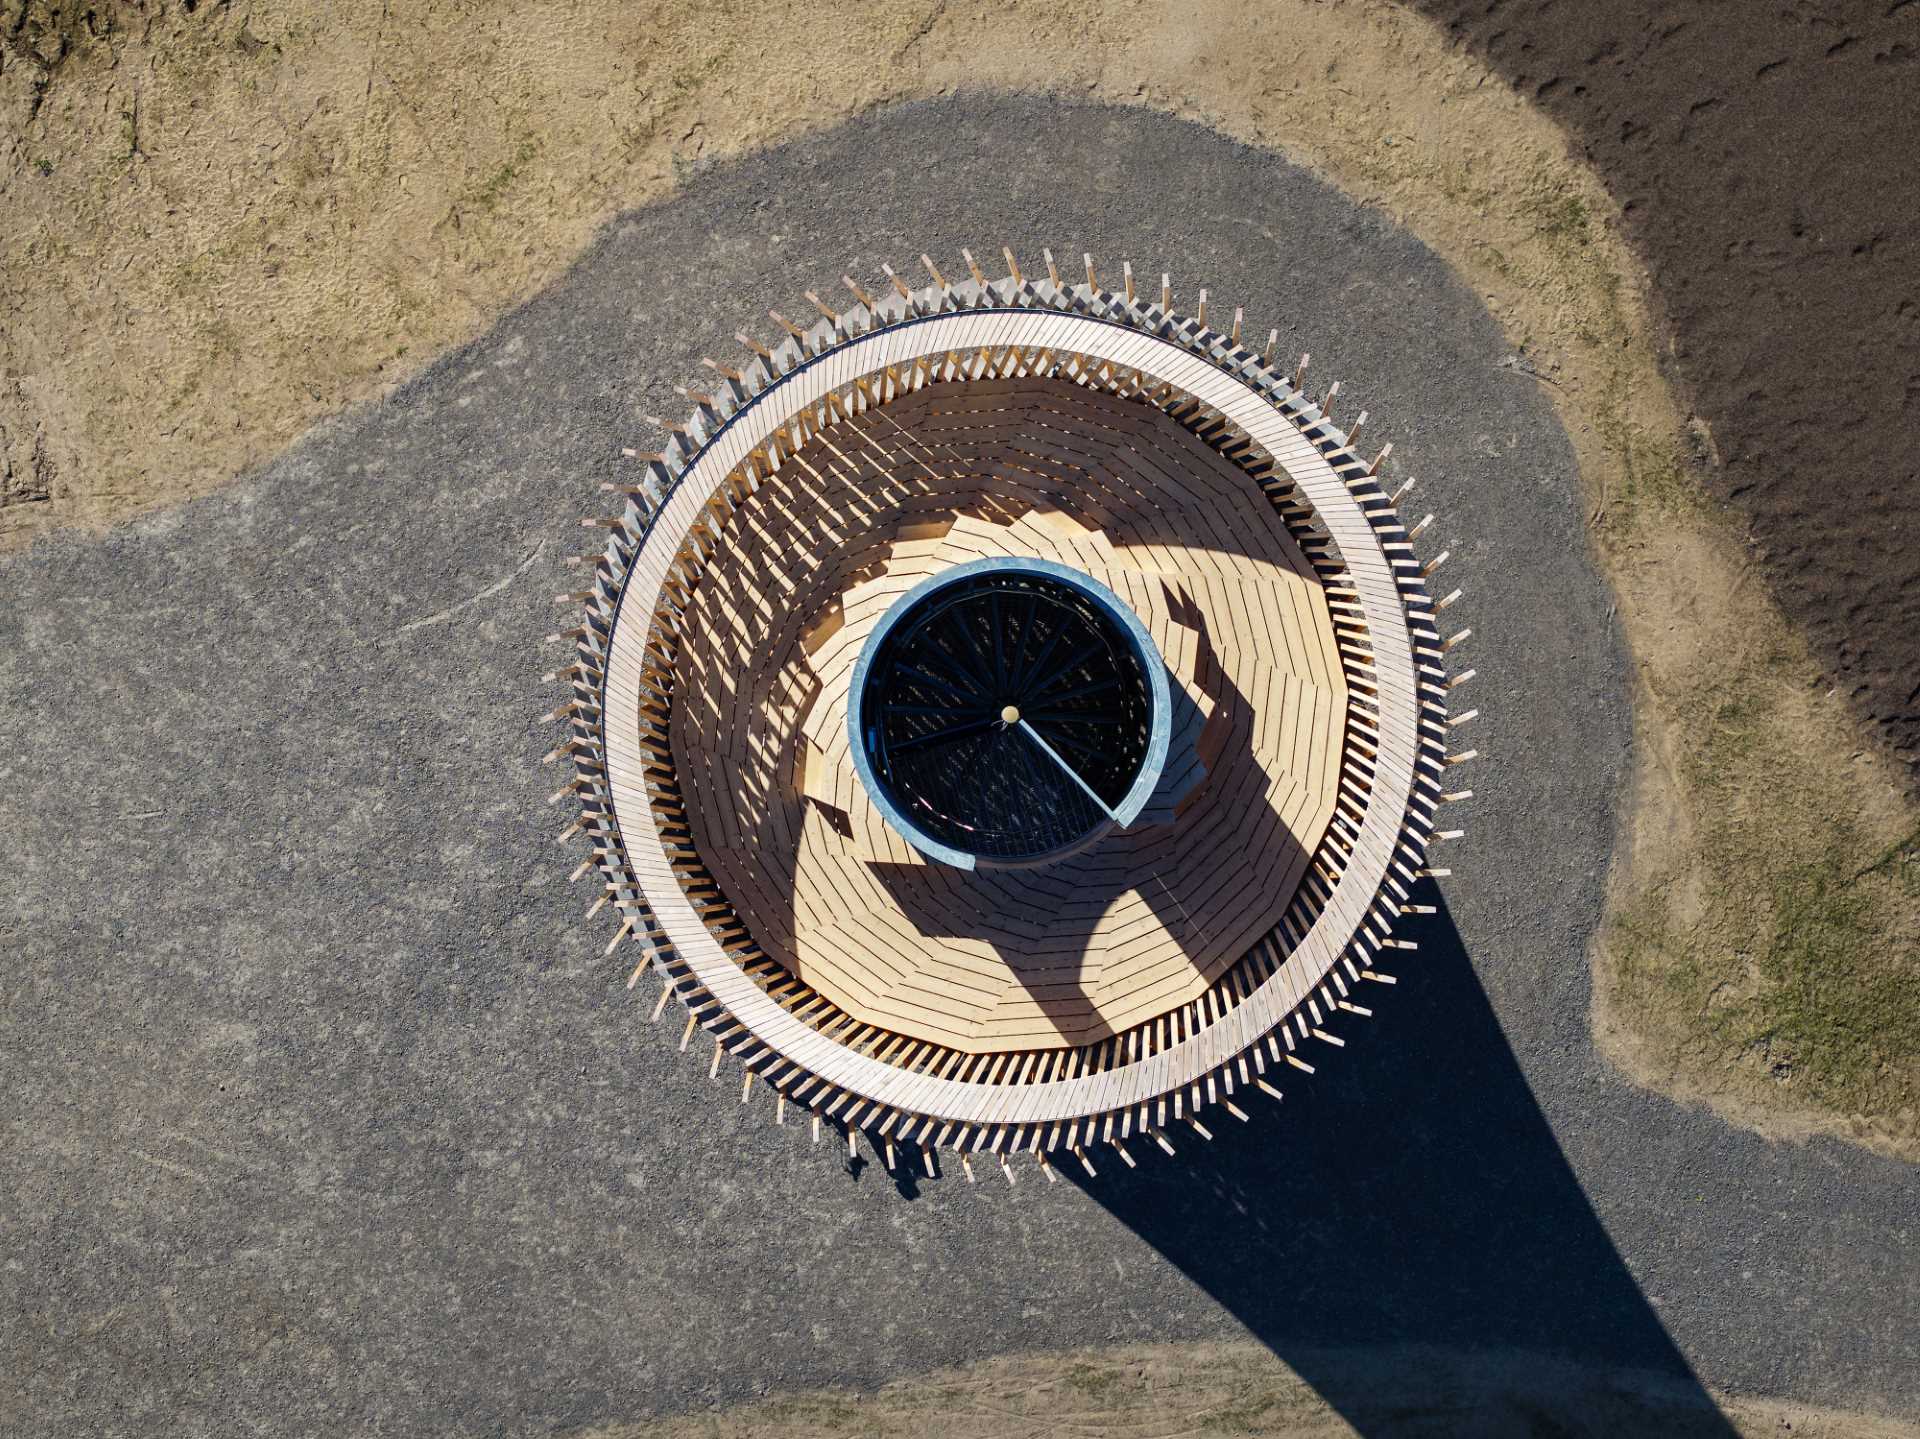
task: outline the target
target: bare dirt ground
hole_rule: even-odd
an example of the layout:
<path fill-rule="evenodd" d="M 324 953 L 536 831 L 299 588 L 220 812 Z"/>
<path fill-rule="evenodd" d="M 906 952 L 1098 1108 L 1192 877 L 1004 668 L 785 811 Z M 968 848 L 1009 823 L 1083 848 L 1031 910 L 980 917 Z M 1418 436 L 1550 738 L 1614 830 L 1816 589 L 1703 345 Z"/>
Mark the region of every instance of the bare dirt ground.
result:
<path fill-rule="evenodd" d="M 1427 1351 L 1356 1354 L 1345 1362 L 1369 1377 L 1374 1402 L 1344 1415 L 1335 1411 L 1285 1363 L 1256 1344 L 1141 1347 L 1001 1359 L 888 1385 L 875 1392 L 830 1391 L 792 1395 L 659 1425 L 594 1429 L 576 1439 L 755 1439 L 774 1434 L 798 1439 L 915 1439 L 1023 1439 L 1062 1434 L 1089 1439 L 1226 1439 L 1232 1436 L 1287 1436 L 1291 1439 L 1408 1439 L 1466 1432 L 1488 1439 L 1543 1439 L 1547 1436 L 1693 1435 L 1760 1439 L 1914 1439 L 1920 1428 L 1858 1415 L 1720 1396 L 1717 1415 L 1651 1383 L 1643 1387 L 1595 1381 L 1574 1367 L 1550 1363 L 1517 1365 Z"/>
<path fill-rule="evenodd" d="M 1768 4 L 1619 0 L 1571 7 L 1548 0 L 1414 0 L 1567 130 L 1621 203 L 1627 234 L 1656 276 L 1675 368 L 1714 454 L 1704 478 L 1750 525 L 1749 546 L 1792 621 L 1811 635 L 1821 661 L 1920 775 L 1920 469 L 1911 439 L 1920 421 L 1920 151 L 1920 7 L 1907 0 L 1813 0 Z"/>
<path fill-rule="evenodd" d="M 890 101 L 980 86 L 1049 90 L 1176 112 L 1298 157 L 1405 224 L 1467 277 L 1513 338 L 1515 379 L 1551 389 L 1592 494 L 1594 532 L 1639 669 L 1636 815 L 1597 969 L 1597 1025 L 1611 1052 L 1636 1075 L 1783 1134 L 1835 1130 L 1894 1153 L 1920 1154 L 1919 824 L 1898 762 L 1863 738 L 1842 694 L 1774 604 L 1738 524 L 1703 499 L 1703 486 L 1753 491 L 1721 464 L 1734 451 L 1746 475 L 1769 474 L 1780 453 L 1684 413 L 1663 375 L 1648 291 L 1613 199 L 1533 102 L 1415 13 L 1384 3 L 1161 6 L 1106 0 L 1066 11 L 990 3 L 607 7 L 570 3 L 497 10 L 446 4 L 107 4 L 80 11 L 14 0 L 0 10 L 0 307 L 0 534 L 20 542 L 52 525 L 103 525 L 222 486 L 340 407 L 373 395 L 559 273 L 610 214 L 668 193 L 693 168 Z M 1806 372 L 1807 386 L 1840 395 L 1848 375 Z M 1729 356 L 1756 341 L 1716 331 Z"/>
<path fill-rule="evenodd" d="M 1834 754 L 1808 740 L 1837 694 L 1851 699 L 1909 767 L 1920 765 L 1920 485 L 1910 438 L 1920 407 L 1920 232 L 1911 220 L 1920 186 L 1920 110 L 1909 98 L 1920 60 L 1920 8 L 1900 0 L 1731 7 L 1652 0 L 1569 9 L 1540 0 L 1495 7 L 1472 0 L 1416 0 L 1527 98 L 1563 124 L 1619 202 L 1624 233 L 1656 277 L 1660 339 L 1689 406 L 1687 467 L 1745 531 L 1742 563 L 1649 576 L 1648 598 L 1665 599 L 1671 663 L 1644 673 L 1699 741 L 1654 746 L 1641 782 L 1634 867 L 1626 870 L 1602 970 L 1600 1031 L 1618 1060 L 1661 1087 L 1697 1093 L 1787 1133 L 1804 1129 L 1762 1086 L 1811 1089 L 1823 1107 L 1880 1109 L 1880 1121 L 1854 1124 L 1912 1154 L 1913 1087 L 1880 1082 L 1889 1058 L 1920 1049 L 1920 1005 L 1911 997 L 1920 936 L 1920 878 L 1914 833 L 1886 814 L 1860 828 L 1835 804 Z M 1786 678 L 1800 664 L 1796 645 L 1765 616 L 1751 648 L 1729 656 L 1722 646 L 1761 583 L 1782 600 L 1832 680 L 1790 693 L 1754 683 L 1755 666 Z M 1637 546 L 1602 532 L 1621 578 L 1639 573 Z M 1747 777 L 1766 773 L 1771 787 L 1758 797 Z M 1862 842 L 1878 820 L 1885 848 Z M 1730 875 L 1736 902 L 1715 902 Z"/>

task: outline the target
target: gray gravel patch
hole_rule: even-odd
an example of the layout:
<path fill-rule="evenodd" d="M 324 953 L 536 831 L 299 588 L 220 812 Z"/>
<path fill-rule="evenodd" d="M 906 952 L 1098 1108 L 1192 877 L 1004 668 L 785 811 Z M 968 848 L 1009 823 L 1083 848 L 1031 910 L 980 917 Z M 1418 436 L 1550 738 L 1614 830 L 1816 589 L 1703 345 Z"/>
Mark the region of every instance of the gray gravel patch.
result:
<path fill-rule="evenodd" d="M 876 112 L 822 137 L 693 177 L 681 197 L 615 221 L 567 278 L 387 398 L 322 426 L 270 467 L 223 494 L 94 540 L 60 538 L 0 563 L 0 831 L 6 1249 L 0 1299 L 0 1425 L 12 1433 L 536 1433 L 695 1408 L 798 1385 L 872 1382 L 996 1353 L 1103 1342 L 1257 1336 L 1343 1401 L 1324 1350 L 1383 1342 L 1550 1354 L 1684 1388 L 1694 1382 L 1860 1408 L 1920 1413 L 1920 1205 L 1911 1168 L 1828 1142 L 1780 1146 L 1626 1085 L 1591 1049 L 1586 965 L 1628 761 L 1627 662 L 1585 545 L 1570 447 L 1491 319 L 1429 251 L 1298 168 L 1169 118 L 1021 99 L 979 98 Z M 1441 924 L 1320 1075 L 1212 1145 L 1080 1184 L 894 1183 L 784 1129 L 653 1028 L 567 872 L 539 675 L 579 520 L 647 426 L 755 314 L 930 250 L 944 266 L 1006 244 L 1035 269 L 1041 245 L 1158 275 L 1308 352 L 1420 482 L 1472 628 L 1482 765 Z"/>

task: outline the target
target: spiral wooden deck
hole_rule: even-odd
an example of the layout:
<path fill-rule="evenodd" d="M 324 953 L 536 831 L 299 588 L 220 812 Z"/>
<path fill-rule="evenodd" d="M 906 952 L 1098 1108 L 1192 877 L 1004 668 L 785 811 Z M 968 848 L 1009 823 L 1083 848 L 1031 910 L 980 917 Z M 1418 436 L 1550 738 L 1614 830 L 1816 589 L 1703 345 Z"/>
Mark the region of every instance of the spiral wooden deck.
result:
<path fill-rule="evenodd" d="M 580 816 L 562 839 L 585 835 L 617 930 L 687 1011 L 682 1048 L 701 1027 L 713 1037 L 712 1073 L 729 1057 L 743 1066 L 742 1098 L 767 1085 L 777 1120 L 794 1107 L 897 1160 L 901 1149 L 1008 1155 L 1116 1146 L 1141 1133 L 1170 1149 L 1170 1126 L 1208 1133 L 1197 1112 L 1251 1088 L 1276 1093 L 1280 1067 L 1310 1072 L 1303 1048 L 1340 1042 L 1325 1026 L 1330 1010 L 1366 1014 L 1353 988 L 1389 978 L 1377 962 L 1421 872 L 1446 790 L 1448 706 L 1441 640 L 1422 565 L 1369 464 L 1290 376 L 1228 334 L 1168 309 L 1097 285 L 1025 278 L 1009 258 L 1006 278 L 933 282 L 858 301 L 765 348 L 739 369 L 709 361 L 717 381 L 660 455 L 645 456 L 610 532 L 587 589 L 563 706 Z M 847 683 L 861 644 L 898 596 L 946 566 L 994 555 L 1056 561 L 1094 578 L 1126 603 L 1151 635 L 1172 681 L 1177 756 L 1139 820 L 1053 865 L 968 871 L 928 860 L 892 830 L 863 790 L 848 754 Z"/>

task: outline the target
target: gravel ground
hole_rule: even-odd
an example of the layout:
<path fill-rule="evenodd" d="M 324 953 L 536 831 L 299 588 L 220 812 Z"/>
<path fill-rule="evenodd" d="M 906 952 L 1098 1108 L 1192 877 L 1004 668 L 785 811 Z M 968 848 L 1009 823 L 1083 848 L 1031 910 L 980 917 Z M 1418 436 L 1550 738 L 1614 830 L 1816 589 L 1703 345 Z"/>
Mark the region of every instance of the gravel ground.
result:
<path fill-rule="evenodd" d="M 0 1296 L 0 1425 L 13 1433 L 532 1433 L 691 1408 L 797 1385 L 879 1381 L 989 1354 L 1121 1341 L 1258 1336 L 1342 1404 L 1340 1351 L 1377 1343 L 1560 1355 L 1639 1384 L 1724 1387 L 1906 1415 L 1920 1413 L 1920 1201 L 1910 1168 L 1834 1144 L 1774 1145 L 1625 1084 L 1591 1050 L 1586 963 L 1628 757 L 1625 661 L 1585 547 L 1568 444 L 1491 321 L 1427 251 L 1299 170 L 1167 118 L 1007 99 L 879 111 L 821 138 L 693 179 L 680 199 L 620 220 L 565 280 L 380 404 L 342 416 L 234 490 L 89 543 L 62 537 L 0 564 L 0 859 L 6 870 L 4 1009 L 6 1264 Z M 744 321 L 852 272 L 1001 245 L 1159 268 L 1314 355 L 1420 479 L 1472 627 L 1485 763 L 1442 925 L 1320 1075 L 1215 1144 L 1080 1184 L 906 1183 L 847 1169 L 653 1033 L 565 872 L 539 676 L 560 566 L 616 457 Z"/>

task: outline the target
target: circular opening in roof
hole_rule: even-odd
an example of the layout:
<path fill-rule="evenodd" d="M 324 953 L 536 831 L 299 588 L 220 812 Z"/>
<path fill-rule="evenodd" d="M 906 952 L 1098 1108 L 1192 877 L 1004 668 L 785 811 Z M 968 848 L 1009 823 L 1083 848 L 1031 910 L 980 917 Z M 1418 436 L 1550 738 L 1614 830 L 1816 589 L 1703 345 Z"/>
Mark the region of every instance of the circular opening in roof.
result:
<path fill-rule="evenodd" d="M 857 767 L 873 801 L 893 827 L 918 848 L 950 863 L 1024 864 L 1060 855 L 1137 816 L 1157 781 L 1166 753 L 1169 704 L 1164 669 L 1143 626 L 1114 594 L 1085 575 L 1044 560 L 985 560 L 962 565 L 925 581 L 897 602 L 868 639 L 853 679 L 848 712 Z"/>

